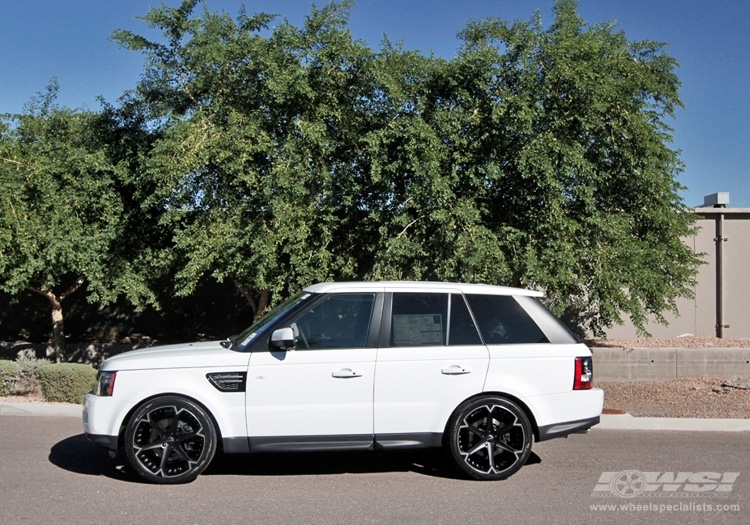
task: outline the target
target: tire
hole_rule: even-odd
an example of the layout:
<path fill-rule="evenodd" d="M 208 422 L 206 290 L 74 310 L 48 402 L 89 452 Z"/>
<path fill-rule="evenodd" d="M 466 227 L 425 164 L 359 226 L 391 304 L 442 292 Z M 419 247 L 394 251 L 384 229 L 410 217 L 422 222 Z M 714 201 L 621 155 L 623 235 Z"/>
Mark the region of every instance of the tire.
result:
<path fill-rule="evenodd" d="M 525 412 L 517 405 L 509 400 L 499 396 L 483 396 L 465 402 L 457 408 L 449 422 L 448 428 L 449 450 L 452 460 L 459 469 L 470 477 L 479 480 L 502 480 L 517 472 L 527 461 L 531 452 L 532 436 L 531 424 Z"/>
<path fill-rule="evenodd" d="M 178 484 L 192 481 L 212 462 L 217 446 L 217 434 L 211 418 L 204 409 L 194 402 L 182 397 L 172 396 L 164 396 L 150 400 L 142 405 L 134 412 L 127 425 L 124 436 L 124 447 L 129 462 L 139 475 L 151 482 L 162 484 Z"/>

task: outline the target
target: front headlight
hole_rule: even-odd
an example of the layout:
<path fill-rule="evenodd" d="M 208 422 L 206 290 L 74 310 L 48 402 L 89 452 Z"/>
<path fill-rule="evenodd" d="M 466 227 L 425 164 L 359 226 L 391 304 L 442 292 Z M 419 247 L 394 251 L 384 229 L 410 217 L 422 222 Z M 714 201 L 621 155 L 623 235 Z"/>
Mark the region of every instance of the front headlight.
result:
<path fill-rule="evenodd" d="M 93 394 L 99 396 L 112 396 L 115 384 L 116 372 L 112 371 L 99 371 L 97 375 L 97 381 L 94 389 Z"/>

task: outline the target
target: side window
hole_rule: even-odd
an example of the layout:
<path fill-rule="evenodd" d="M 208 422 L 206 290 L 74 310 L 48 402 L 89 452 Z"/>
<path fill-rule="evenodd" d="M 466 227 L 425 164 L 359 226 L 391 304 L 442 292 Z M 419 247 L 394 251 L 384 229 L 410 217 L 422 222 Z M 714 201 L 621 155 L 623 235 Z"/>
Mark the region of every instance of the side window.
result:
<path fill-rule="evenodd" d="M 331 294 L 305 311 L 290 324 L 295 334 L 297 350 L 317 349 L 364 348 L 367 340 L 375 297 L 374 292 L 365 294 Z"/>
<path fill-rule="evenodd" d="M 476 320 L 485 343 L 489 345 L 502 344 L 518 344 L 549 343 L 548 339 L 537 325 L 529 316 L 521 305 L 511 296 L 489 295 L 476 295 L 470 294 L 466 296 Z"/>
<path fill-rule="evenodd" d="M 440 346 L 445 344 L 448 304 L 448 295 L 439 293 L 394 293 L 392 303 L 390 346 Z"/>
<path fill-rule="evenodd" d="M 482 343 L 473 319 L 461 294 L 451 294 L 449 330 L 449 345 L 481 345 Z"/>

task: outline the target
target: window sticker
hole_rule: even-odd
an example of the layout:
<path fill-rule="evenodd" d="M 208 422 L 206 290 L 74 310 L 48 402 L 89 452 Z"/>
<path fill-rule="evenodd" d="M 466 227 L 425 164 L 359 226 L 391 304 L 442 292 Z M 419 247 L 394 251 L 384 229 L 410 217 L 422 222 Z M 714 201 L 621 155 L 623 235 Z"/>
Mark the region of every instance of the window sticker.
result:
<path fill-rule="evenodd" d="M 245 340 L 244 339 L 240 346 L 245 346 L 256 336 L 256 332 L 252 332 Z"/>
<path fill-rule="evenodd" d="M 393 323 L 394 345 L 401 346 L 442 345 L 443 324 L 442 315 L 438 314 L 403 314 L 401 315 L 393 315 Z"/>

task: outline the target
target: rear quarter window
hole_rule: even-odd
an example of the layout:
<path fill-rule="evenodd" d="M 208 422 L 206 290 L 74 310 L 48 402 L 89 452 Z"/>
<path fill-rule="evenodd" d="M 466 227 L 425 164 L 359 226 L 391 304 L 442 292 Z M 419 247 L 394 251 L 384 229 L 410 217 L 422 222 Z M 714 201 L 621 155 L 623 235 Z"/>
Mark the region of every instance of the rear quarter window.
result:
<path fill-rule="evenodd" d="M 510 344 L 525 344 L 548 343 L 549 341 L 546 335 L 537 325 L 521 305 L 512 296 L 492 295 L 476 295 L 468 294 L 466 298 L 473 313 L 484 341 L 487 345 Z"/>

